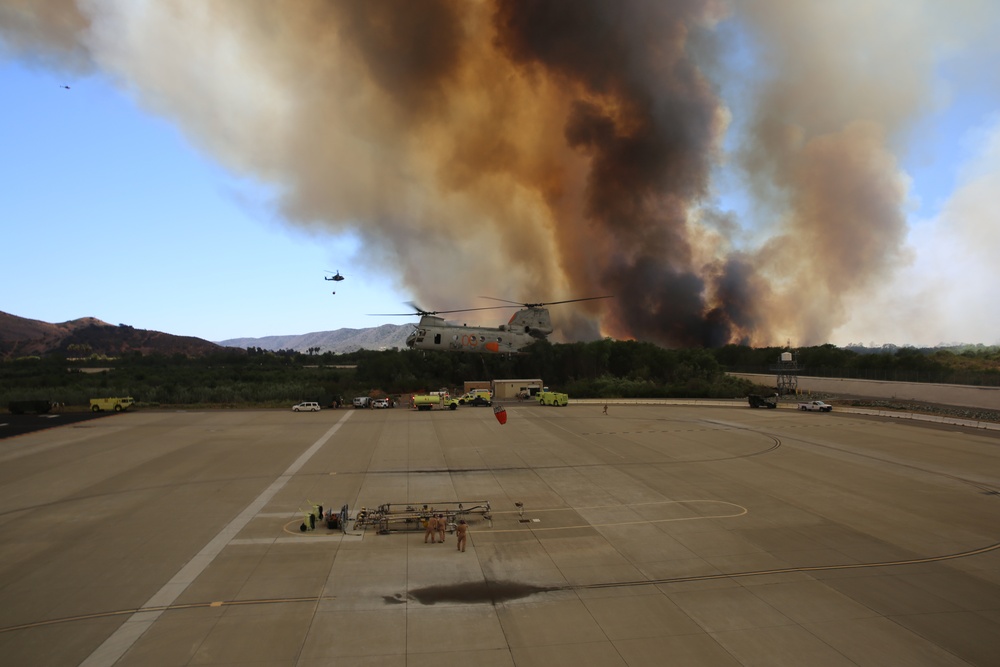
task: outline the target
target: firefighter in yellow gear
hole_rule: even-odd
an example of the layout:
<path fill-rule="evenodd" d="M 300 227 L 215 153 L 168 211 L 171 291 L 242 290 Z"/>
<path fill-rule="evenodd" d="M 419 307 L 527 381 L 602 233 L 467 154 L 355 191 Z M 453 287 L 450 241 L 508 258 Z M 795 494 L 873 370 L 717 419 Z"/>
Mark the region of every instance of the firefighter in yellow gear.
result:
<path fill-rule="evenodd" d="M 436 534 L 438 530 L 438 520 L 436 515 L 431 515 L 427 520 L 425 531 L 425 543 L 427 543 L 429 537 L 431 543 L 436 543 Z"/>
<path fill-rule="evenodd" d="M 438 532 L 439 542 L 444 543 L 445 541 L 445 535 L 447 527 L 447 520 L 444 514 L 437 515 L 438 521 Z"/>

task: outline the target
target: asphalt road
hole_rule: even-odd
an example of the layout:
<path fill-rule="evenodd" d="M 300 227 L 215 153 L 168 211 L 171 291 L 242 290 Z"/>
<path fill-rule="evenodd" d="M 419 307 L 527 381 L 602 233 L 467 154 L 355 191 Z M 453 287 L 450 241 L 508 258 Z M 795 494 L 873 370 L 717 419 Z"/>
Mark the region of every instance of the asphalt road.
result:
<path fill-rule="evenodd" d="M 553 667 L 591 665 L 995 665 L 1000 623 L 1000 440 L 995 433 L 846 414 L 701 406 L 610 406 L 543 407 L 510 405 L 505 427 L 485 407 L 423 413 L 408 410 L 136 412 L 52 428 L 0 441 L 0 663 L 15 665 L 252 665 L 309 667 L 321 665 L 505 665 Z M 304 511 L 315 503 L 357 510 L 385 503 L 437 504 L 489 499 L 493 519 L 471 515 L 468 551 L 459 553 L 452 533 L 443 544 L 425 544 L 422 531 L 377 534 L 373 529 L 299 531 Z"/>
<path fill-rule="evenodd" d="M 111 416 L 115 413 L 102 412 L 94 413 L 89 411 L 71 412 L 60 412 L 54 411 L 47 414 L 24 414 L 20 415 L 4 413 L 0 415 L 0 439 L 31 433 L 45 429 L 76 424 L 98 418 Z"/>

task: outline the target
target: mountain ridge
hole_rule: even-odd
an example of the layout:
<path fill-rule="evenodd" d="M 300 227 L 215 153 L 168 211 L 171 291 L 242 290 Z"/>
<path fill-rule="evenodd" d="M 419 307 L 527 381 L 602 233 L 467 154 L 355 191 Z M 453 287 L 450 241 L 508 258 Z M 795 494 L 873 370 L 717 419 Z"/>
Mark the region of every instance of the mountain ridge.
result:
<path fill-rule="evenodd" d="M 375 350 L 385 350 L 405 347 L 405 339 L 414 326 L 410 325 L 384 324 L 380 326 L 360 329 L 345 328 L 294 335 L 277 335 L 254 338 L 250 337 L 236 338 L 217 341 L 218 345 L 241 348 L 256 347 L 272 351 L 285 350 L 294 350 L 298 352 L 305 352 L 318 347 L 320 352 L 347 353 L 362 349 Z"/>
<path fill-rule="evenodd" d="M 132 353 L 201 356 L 224 348 L 214 343 L 195 337 L 179 336 L 157 331 L 139 329 L 125 324 L 112 325 L 93 317 L 85 317 L 56 324 L 24 318 L 0 311 L 0 358 L 10 358 L 51 354 L 63 354 L 69 357 L 85 357 L 93 355 L 114 356 Z"/>
<path fill-rule="evenodd" d="M 230 348 L 244 349 L 252 347 L 273 351 L 292 350 L 303 353 L 318 348 L 320 352 L 346 353 L 362 349 L 379 350 L 405 347 L 405 339 L 413 326 L 386 324 L 364 329 L 346 328 L 295 335 L 235 338 L 217 342 L 189 336 L 179 336 L 163 332 L 135 328 L 126 324 L 113 325 L 93 317 L 85 317 L 58 323 L 52 323 L 20 317 L 0 310 L 0 359 L 58 353 L 68 356 L 88 356 L 94 354 L 112 356 L 131 353 L 200 356 Z"/>

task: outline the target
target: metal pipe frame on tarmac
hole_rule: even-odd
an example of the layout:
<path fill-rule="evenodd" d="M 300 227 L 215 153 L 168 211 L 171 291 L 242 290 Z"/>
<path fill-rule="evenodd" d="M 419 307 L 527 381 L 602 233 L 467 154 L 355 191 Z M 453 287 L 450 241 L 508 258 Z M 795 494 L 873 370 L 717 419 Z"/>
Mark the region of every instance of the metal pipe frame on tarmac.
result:
<path fill-rule="evenodd" d="M 386 503 L 374 508 L 361 507 L 355 516 L 354 529 L 373 527 L 380 534 L 412 530 L 424 530 L 431 515 L 443 514 L 445 518 L 448 532 L 454 532 L 457 520 L 462 516 L 479 515 L 488 522 L 492 529 L 492 515 L 489 500 L 476 501 L 450 501 L 430 503 Z"/>

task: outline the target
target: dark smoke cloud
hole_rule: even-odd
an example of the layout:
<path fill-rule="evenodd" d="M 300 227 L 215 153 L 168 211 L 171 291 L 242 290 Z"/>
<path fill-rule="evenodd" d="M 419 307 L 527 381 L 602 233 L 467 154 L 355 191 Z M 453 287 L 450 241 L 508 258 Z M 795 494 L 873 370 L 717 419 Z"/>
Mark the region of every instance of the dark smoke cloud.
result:
<path fill-rule="evenodd" d="M 926 81 L 935 56 L 927 45 L 931 21 L 892 22 L 904 10 L 890 0 L 799 4 L 765 0 L 731 6 L 719 0 L 635 1 L 507 1 L 427 0 L 172 3 L 9 1 L 0 8 L 0 35 L 8 51 L 36 59 L 100 67 L 132 88 L 149 108 L 176 119 L 193 140 L 231 167 L 279 185 L 280 212 L 292 223 L 361 234 L 373 266 L 391 266 L 419 303 L 441 309 L 469 306 L 482 276 L 503 276 L 501 297 L 535 302 L 612 293 L 616 299 L 560 306 L 553 318 L 564 338 L 622 337 L 679 345 L 822 343 L 847 319 L 847 301 L 889 277 L 905 260 L 905 190 L 893 146 L 929 99 Z M 714 209 L 713 179 L 731 117 L 738 117 L 743 134 L 737 154 L 762 220 L 738 221 Z M 718 91 L 729 46 L 715 32 L 720 21 L 740 22 L 760 59 L 737 109 L 726 109 Z"/>
<path fill-rule="evenodd" d="M 339 37 L 354 44 L 368 74 L 378 87 L 389 93 L 402 112 L 412 116 L 435 115 L 441 112 L 441 98 L 445 95 L 448 82 L 460 65 L 462 32 L 455 3 L 444 0 L 431 0 L 416 3 L 405 0 L 387 0 L 383 2 L 348 2 L 331 5 L 331 11 L 337 15 L 334 24 Z"/>
<path fill-rule="evenodd" d="M 48 0 L 41 2 L 34 0 L 5 0 L 0 5 L 0 57 L 7 53 L 42 67 L 58 67 L 73 72 L 84 72 L 92 66 L 88 49 L 79 41 L 91 24 L 88 16 L 79 9 L 75 0 Z"/>
<path fill-rule="evenodd" d="M 556 215 L 555 223 L 563 236 L 583 233 L 606 252 L 596 262 L 572 259 L 572 245 L 560 243 L 570 281 L 593 290 L 609 289 L 617 298 L 603 324 L 607 333 L 677 345 L 702 345 L 729 338 L 727 317 L 705 318 L 704 281 L 695 273 L 687 230 L 688 207 L 706 196 L 710 169 L 721 130 L 720 101 L 686 51 L 687 36 L 706 15 L 706 3 L 574 3 L 572 9 L 561 3 L 524 2 L 502 4 L 496 19 L 498 45 L 513 62 L 541 70 L 559 80 L 571 101 L 564 125 L 566 143 L 589 162 L 582 214 Z"/>

